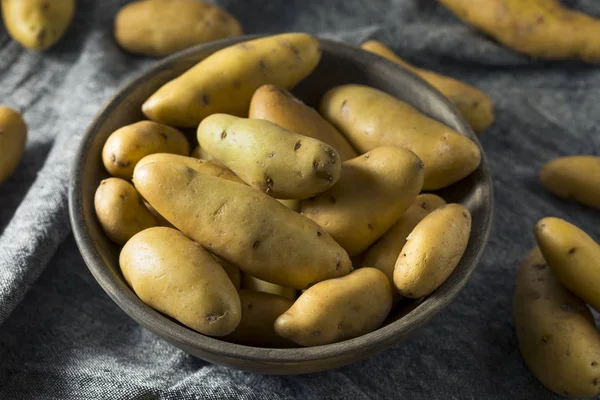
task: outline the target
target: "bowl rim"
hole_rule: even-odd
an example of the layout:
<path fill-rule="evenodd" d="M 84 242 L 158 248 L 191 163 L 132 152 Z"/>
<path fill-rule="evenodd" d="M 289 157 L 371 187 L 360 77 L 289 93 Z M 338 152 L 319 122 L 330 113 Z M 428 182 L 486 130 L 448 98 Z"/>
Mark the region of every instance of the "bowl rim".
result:
<path fill-rule="evenodd" d="M 486 156 L 478 138 L 453 104 L 436 89 L 413 72 L 385 58 L 385 62 L 403 74 L 414 84 L 422 86 L 447 107 L 467 134 L 481 148 L 481 164 L 485 184 L 490 191 L 487 200 L 482 245 L 476 251 L 472 263 L 465 268 L 465 273 L 452 285 L 447 281 L 432 294 L 401 318 L 362 336 L 336 343 L 311 347 L 282 349 L 247 346 L 224 341 L 204 335 L 166 317 L 141 301 L 132 291 L 123 291 L 115 277 L 104 263 L 101 255 L 91 239 L 82 211 L 82 176 L 80 167 L 86 158 L 87 149 L 103 120 L 112 112 L 119 100 L 128 96 L 138 84 L 177 61 L 214 48 L 213 52 L 227 44 L 269 36 L 268 34 L 253 34 L 218 40 L 194 46 L 157 61 L 148 66 L 122 84 L 115 93 L 100 109 L 82 136 L 72 164 L 69 188 L 69 208 L 70 220 L 76 242 L 85 263 L 96 280 L 113 301 L 130 317 L 157 335 L 188 348 L 197 348 L 205 353 L 266 364 L 295 363 L 328 359 L 352 352 L 364 352 L 367 347 L 374 352 L 390 345 L 422 326 L 446 307 L 464 287 L 480 261 L 487 246 L 492 227 L 494 208 L 493 186 Z M 383 58 L 351 44 L 316 36 L 320 42 L 342 47 L 381 62 Z"/>

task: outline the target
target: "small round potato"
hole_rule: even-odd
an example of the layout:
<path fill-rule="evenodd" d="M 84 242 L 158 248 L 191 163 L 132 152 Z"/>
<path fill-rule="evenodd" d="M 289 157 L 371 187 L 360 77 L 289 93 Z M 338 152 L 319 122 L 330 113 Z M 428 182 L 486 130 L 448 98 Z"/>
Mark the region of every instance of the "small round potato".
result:
<path fill-rule="evenodd" d="M 600 157 L 592 156 L 573 156 L 569 157 L 562 157 L 554 160 L 545 165 L 540 173 L 540 179 L 543 185 L 552 193 L 562 198 L 572 199 L 590 207 L 600 209 Z"/>
<path fill-rule="evenodd" d="M 297 347 L 294 343 L 283 338 L 275 333 L 274 328 L 274 323 L 276 319 L 289 309 L 292 305 L 293 301 L 278 295 L 256 291 L 242 289 L 239 292 L 241 302 L 242 316 L 240 323 L 234 332 L 222 339 L 228 341 L 244 345 L 271 348 L 284 348 Z"/>
<path fill-rule="evenodd" d="M 115 18 L 114 35 L 120 46 L 132 53 L 160 57 L 168 55 L 198 44 L 243 34 L 242 27 L 236 19 L 218 6 L 197 0 L 147 0 L 133 2 L 123 6 Z"/>
<path fill-rule="evenodd" d="M 244 274 L 242 278 L 242 288 L 259 292 L 269 293 L 284 297 L 293 301 L 297 298 L 297 290 L 268 282 L 254 277 L 248 274 Z"/>
<path fill-rule="evenodd" d="M 245 184 L 243 181 L 228 169 L 212 162 L 196 158 L 167 153 L 156 153 L 144 157 L 137 163 L 133 173 L 137 169 L 148 163 L 157 162 L 163 162 L 174 163 L 184 165 L 197 171 L 203 173 L 235 182 Z"/>
<path fill-rule="evenodd" d="M 34 50 L 46 50 L 56 43 L 63 35 L 71 23 L 73 18 L 75 7 L 75 0 L 2 0 L 1 3 L 4 23 L 11 37 L 25 47 Z"/>
<path fill-rule="evenodd" d="M 558 218 L 548 217 L 541 220 L 536 224 L 535 234 L 538 245 L 553 272 L 569 290 L 597 310 L 600 310 L 600 246 L 587 234 L 576 226 Z"/>
<path fill-rule="evenodd" d="M 393 274 L 396 262 L 402 249 L 406 243 L 406 239 L 418 223 L 426 216 L 447 203 L 440 197 L 433 194 L 420 194 L 408 209 L 396 223 L 365 252 L 361 265 L 364 267 L 371 267 L 379 269 L 386 274 L 391 283 L 393 283 Z"/>
<path fill-rule="evenodd" d="M 375 268 L 362 268 L 354 271 L 345 277 L 327 280 L 316 284 L 303 292 L 290 309 L 278 318 L 275 322 L 275 332 L 281 336 L 303 346 L 314 346 L 328 344 L 360 336 L 378 328 L 386 318 L 392 307 L 392 287 L 385 274 Z"/>
<path fill-rule="evenodd" d="M 592 315 L 584 303 L 563 287 L 547 265 L 538 248 L 530 252 L 519 268 L 517 276 L 513 302 L 513 316 L 520 351 L 528 367 L 543 385 L 557 394 L 571 398 L 591 397 L 600 393 L 600 336 Z"/>
<path fill-rule="evenodd" d="M 468 244 L 471 227 L 471 216 L 469 210 L 460 204 L 449 204 L 439 208 L 428 215 L 418 223 L 407 239 L 394 268 L 394 284 L 401 295 L 411 298 L 420 298 L 430 294 L 444 283 L 457 266 Z"/>
<path fill-rule="evenodd" d="M 122 249 L 119 261 L 125 279 L 142 301 L 157 310 L 172 317 L 187 326 L 201 333 L 212 336 L 225 336 L 234 331 L 241 321 L 241 308 L 240 299 L 236 289 L 221 266 L 217 262 L 212 255 L 201 246 L 176 230 L 164 227 L 156 227 L 142 231 L 130 239 Z"/>
<path fill-rule="evenodd" d="M 157 225 L 157 221 L 150 211 L 145 207 L 141 197 L 131 183 L 119 178 L 109 178 L 102 181 L 95 193 L 94 204 L 97 217 L 106 235 L 114 242 L 120 244 L 124 244 L 134 235 L 143 230 Z"/>
<path fill-rule="evenodd" d="M 215 159 L 227 167 L 249 185 L 276 198 L 287 199 L 304 199 L 326 190 L 334 185 L 339 178 L 341 170 L 341 158 L 334 148 L 319 140 L 307 137 L 285 129 L 276 124 L 266 120 L 240 118 L 225 114 L 213 114 L 202 121 L 197 130 L 197 136 L 200 146 Z"/>
<path fill-rule="evenodd" d="M 105 168 L 113 176 L 128 180 L 132 178 L 135 165 L 145 156 L 155 153 L 172 153 L 187 156 L 190 151 L 189 144 L 184 134 L 177 129 L 150 121 L 142 121 L 117 129 L 110 135 L 103 148 L 102 157 Z"/>
<path fill-rule="evenodd" d="M 27 136 L 27 127 L 23 119 L 19 113 L 9 107 L 0 106 L 0 185 L 15 171 L 21 160 L 24 152 Z"/>

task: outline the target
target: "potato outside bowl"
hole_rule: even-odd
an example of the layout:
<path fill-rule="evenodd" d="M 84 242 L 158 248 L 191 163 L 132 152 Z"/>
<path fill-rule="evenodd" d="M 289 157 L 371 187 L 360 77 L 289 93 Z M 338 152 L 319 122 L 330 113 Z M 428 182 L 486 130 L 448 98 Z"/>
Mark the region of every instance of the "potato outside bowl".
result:
<path fill-rule="evenodd" d="M 75 237 L 82 255 L 94 277 L 115 303 L 141 325 L 180 349 L 204 360 L 242 370 L 273 374 L 297 374 L 328 370 L 358 361 L 399 342 L 446 307 L 464 286 L 481 258 L 490 233 L 493 209 L 492 185 L 485 154 L 479 168 L 466 179 L 439 192 L 449 202 L 457 202 L 466 206 L 472 214 L 472 230 L 469 243 L 462 260 L 447 281 L 435 292 L 423 300 L 403 303 L 378 330 L 360 337 L 338 343 L 308 348 L 270 349 L 237 345 L 202 335 L 161 314 L 143 303 L 125 282 L 118 265 L 119 248 L 105 236 L 94 212 L 94 193 L 100 181 L 108 176 L 101 162 L 101 150 L 107 138 L 114 130 L 142 119 L 141 104 L 157 89 L 215 51 L 239 42 L 259 37 L 255 35 L 222 40 L 188 49 L 158 62 L 122 87 L 96 117 L 83 137 L 73 166 L 69 192 L 70 217 Z M 334 86 L 350 83 L 365 84 L 385 91 L 411 104 L 426 114 L 446 124 L 479 144 L 477 138 L 455 108 L 436 90 L 412 73 L 391 62 L 353 46 L 321 38 L 323 53 L 321 62 L 314 72 L 292 92 L 311 106 L 315 106 L 321 95 Z"/>

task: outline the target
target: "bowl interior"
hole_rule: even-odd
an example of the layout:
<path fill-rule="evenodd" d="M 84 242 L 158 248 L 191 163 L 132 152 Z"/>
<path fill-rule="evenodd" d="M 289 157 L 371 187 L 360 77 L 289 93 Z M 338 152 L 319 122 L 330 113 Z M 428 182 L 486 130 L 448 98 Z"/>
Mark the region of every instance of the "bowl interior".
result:
<path fill-rule="evenodd" d="M 359 360 L 400 340 L 444 308 L 465 284 L 481 257 L 490 231 L 492 214 L 492 188 L 485 155 L 479 168 L 466 179 L 439 192 L 449 202 L 461 203 L 469 209 L 472 215 L 472 230 L 469 244 L 461 261 L 447 281 L 437 290 L 424 300 L 401 303 L 381 328 L 361 337 L 330 345 L 292 349 L 267 349 L 237 345 L 202 335 L 155 311 L 141 302 L 125 282 L 118 265 L 119 248 L 105 236 L 96 218 L 93 205 L 94 193 L 100 181 L 108 176 L 101 162 L 101 148 L 111 133 L 122 126 L 142 120 L 141 105 L 155 90 L 215 51 L 230 45 L 253 37 L 228 39 L 195 47 L 158 62 L 120 89 L 95 119 L 84 136 L 74 163 L 70 191 L 70 208 L 72 224 L 78 245 L 91 272 L 111 298 L 127 313 L 142 325 L 180 348 L 204 359 L 242 369 L 271 373 L 299 373 L 328 369 Z M 317 69 L 292 92 L 309 105 L 316 106 L 321 96 L 332 87 L 348 83 L 365 84 L 387 92 L 411 104 L 424 113 L 442 122 L 480 144 L 470 128 L 450 103 L 434 89 L 410 72 L 382 58 L 345 44 L 322 39 L 323 57 Z"/>

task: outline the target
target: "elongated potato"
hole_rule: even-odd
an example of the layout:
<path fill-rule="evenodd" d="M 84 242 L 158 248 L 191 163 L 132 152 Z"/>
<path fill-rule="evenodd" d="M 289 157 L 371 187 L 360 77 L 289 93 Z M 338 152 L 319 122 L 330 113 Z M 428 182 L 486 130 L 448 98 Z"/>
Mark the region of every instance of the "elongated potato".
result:
<path fill-rule="evenodd" d="M 392 289 L 389 281 L 381 271 L 373 268 L 362 268 L 354 271 L 345 277 L 327 280 L 311 287 L 298 298 L 291 308 L 278 318 L 275 322 L 275 332 L 281 336 L 303 346 L 314 346 L 328 344 L 357 337 L 370 332 L 378 328 L 389 314 L 392 304 Z"/>
<path fill-rule="evenodd" d="M 240 43 L 221 50 L 211 55 L 177 78 L 164 85 L 143 104 L 142 110 L 147 117 L 158 122 L 181 127 L 195 127 L 206 117 L 215 113 L 226 113 L 238 116 L 246 116 L 254 91 L 263 84 L 272 83 L 289 90 L 311 73 L 321 58 L 321 49 L 317 39 L 305 33 L 286 33 Z"/>
<path fill-rule="evenodd" d="M 250 105 L 249 118 L 256 119 L 264 119 L 272 122 L 286 129 L 321 141 L 333 147 L 339 154 L 342 161 L 354 158 L 358 155 L 344 136 L 332 125 L 321 117 L 316 110 L 306 105 L 289 92 L 269 83 L 257 89 L 252 98 Z"/>
<path fill-rule="evenodd" d="M 341 170 L 341 160 L 336 150 L 321 141 L 289 131 L 271 122 L 264 120 L 245 119 L 225 114 L 214 114 L 204 119 L 197 129 L 197 136 L 200 146 L 217 161 L 227 167 L 248 184 L 276 198 L 291 199 L 303 199 L 328 189 L 338 181 Z"/>
<path fill-rule="evenodd" d="M 24 151 L 27 138 L 27 126 L 21 115 L 16 111 L 8 107 L 0 106 L 0 185 L 10 176 L 14 173 L 22 158 Z"/>
<path fill-rule="evenodd" d="M 420 298 L 430 294 L 443 284 L 457 266 L 465 251 L 469 240 L 471 225 L 471 216 L 469 210 L 460 204 L 448 204 L 437 209 L 422 219 L 409 235 L 394 267 L 394 284 L 401 295 L 411 298 Z"/>
<path fill-rule="evenodd" d="M 389 280 L 393 283 L 393 275 L 396 262 L 402 249 L 406 243 L 406 239 L 421 220 L 435 210 L 447 204 L 442 198 L 433 194 L 420 194 L 395 224 L 366 251 L 362 260 L 362 266 L 376 268 L 385 273 Z"/>
<path fill-rule="evenodd" d="M 562 157 L 554 160 L 545 165 L 541 171 L 540 175 L 540 179 L 542 183 L 549 191 L 562 198 L 571 198 L 585 205 L 600 209 L 600 157 L 590 156 L 572 156 L 570 157 Z"/>
<path fill-rule="evenodd" d="M 600 63 L 600 20 L 579 12 L 564 7 L 559 0 L 488 0 L 483 7 L 477 5 L 471 0 L 438 0 L 459 18 L 510 48 L 519 52 L 535 57 L 546 59 L 565 59 L 578 58 L 589 63 Z"/>
<path fill-rule="evenodd" d="M 292 288 L 285 287 L 258 279 L 248 274 L 243 274 L 241 288 L 259 292 L 269 293 L 280 296 L 284 297 L 293 301 L 297 298 L 297 290 Z"/>
<path fill-rule="evenodd" d="M 196 158 L 166 153 L 156 153 L 144 157 L 136 164 L 136 168 L 140 167 L 147 163 L 158 162 L 176 163 L 179 164 L 184 165 L 197 171 L 203 173 L 235 182 L 244 184 L 244 182 L 227 168 L 220 166 L 208 161 Z"/>
<path fill-rule="evenodd" d="M 150 121 L 142 121 L 120 128 L 111 134 L 103 147 L 102 158 L 105 168 L 111 175 L 124 179 L 131 179 L 136 164 L 145 156 L 155 153 L 172 153 L 187 156 L 190 151 L 188 142 L 184 134 L 177 129 Z"/>
<path fill-rule="evenodd" d="M 134 184 L 147 201 L 162 215 L 185 234 L 205 247 L 213 253 L 240 267 L 243 271 L 260 279 L 288 287 L 303 289 L 319 281 L 348 274 L 351 268 L 351 262 L 346 252 L 318 225 L 301 215 L 290 210 L 274 199 L 248 186 L 204 174 L 182 165 L 160 162 L 146 163 L 135 171 Z"/>
<path fill-rule="evenodd" d="M 28 49 L 37 50 L 46 50 L 56 43 L 63 35 L 71 23 L 73 18 L 75 7 L 75 0 L 2 0 L 2 14 L 4 22 L 8 32 L 12 38 Z"/>
<path fill-rule="evenodd" d="M 491 100 L 487 95 L 477 88 L 455 79 L 435 73 L 435 72 L 415 67 L 399 57 L 390 49 L 382 43 L 374 40 L 369 40 L 361 45 L 361 48 L 386 58 L 394 62 L 415 73 L 437 89 L 449 100 L 454 104 L 463 116 L 469 123 L 475 132 L 481 133 L 489 129 L 494 121 L 494 106 Z"/>
<path fill-rule="evenodd" d="M 114 28 L 114 36 L 119 45 L 131 53 L 161 57 L 168 55 L 195 45 L 215 40 L 241 35 L 242 27 L 236 19 L 218 6 L 197 0 L 146 0 L 129 3 L 120 9 L 115 19 Z"/>
<path fill-rule="evenodd" d="M 435 190 L 445 187 L 462 179 L 474 171 L 479 165 L 481 158 L 480 150 L 477 144 L 445 125 L 428 117 L 409 105 L 384 92 L 365 86 L 350 84 L 333 88 L 325 94 L 320 105 L 321 114 L 336 126 L 349 140 L 359 152 L 366 152 L 380 146 L 389 145 L 402 147 L 412 151 L 422 160 L 425 166 L 425 174 L 423 190 Z"/>
<path fill-rule="evenodd" d="M 189 239 L 179 231 L 164 227 L 156 227 L 142 231 L 130 239 L 122 249 L 119 260 L 123 275 L 140 299 L 153 308 L 176 319 L 185 325 L 201 333 L 212 336 L 224 336 L 234 331 L 241 319 L 241 308 L 240 299 L 236 289 L 221 266 L 216 262 L 212 255 L 200 245 Z"/>
<path fill-rule="evenodd" d="M 573 293 L 596 309 L 600 311 L 600 246 L 588 235 L 576 226 L 558 218 L 548 217 L 538 221 L 535 230 L 535 234 L 538 245 L 551 268 L 561 282 Z"/>
<path fill-rule="evenodd" d="M 530 252 L 519 268 L 517 276 L 513 304 L 513 314 L 519 348 L 528 367 L 544 386 L 560 395 L 576 398 L 596 396 L 600 391 L 600 334 L 597 329 L 592 315 L 584 303 L 565 289 L 547 266 L 538 248 Z"/>
<path fill-rule="evenodd" d="M 224 340 L 244 345 L 271 348 L 284 348 L 297 347 L 294 343 L 283 338 L 275 333 L 274 328 L 274 324 L 275 320 L 292 306 L 293 301 L 281 296 L 257 291 L 241 289 L 239 293 L 242 311 L 242 318 L 240 323 L 233 333 L 223 338 Z"/>
<path fill-rule="evenodd" d="M 330 189 L 302 202 L 301 213 L 319 224 L 352 256 L 360 254 L 388 230 L 409 207 L 421 190 L 423 183 L 423 165 L 420 159 L 412 152 L 402 148 L 390 146 L 376 148 L 365 154 L 343 163 L 343 174 L 337 184 Z"/>
<path fill-rule="evenodd" d="M 143 230 L 157 225 L 157 221 L 150 211 L 145 207 L 142 199 L 131 183 L 119 178 L 109 178 L 102 181 L 96 191 L 94 200 L 94 204 L 97 217 L 106 235 L 114 242 L 120 244 L 124 244 L 134 235 Z"/>

